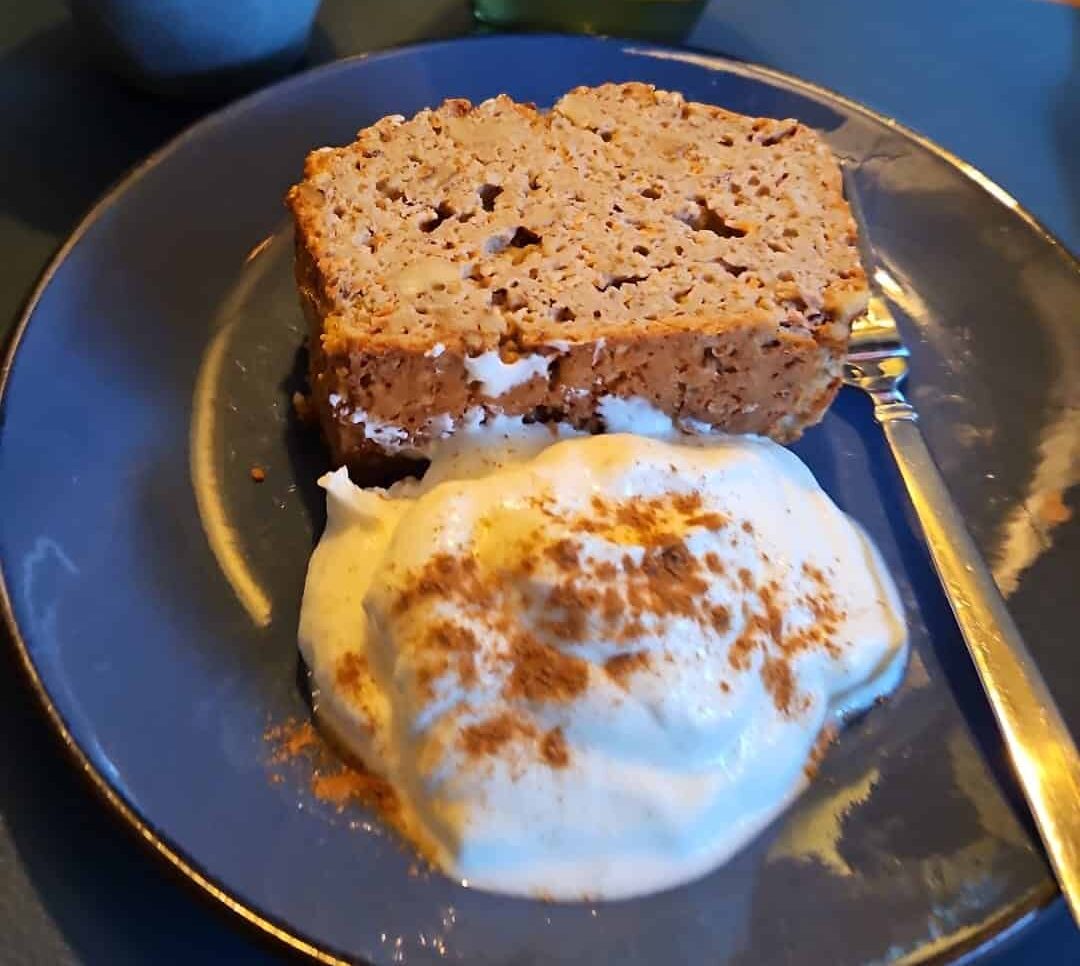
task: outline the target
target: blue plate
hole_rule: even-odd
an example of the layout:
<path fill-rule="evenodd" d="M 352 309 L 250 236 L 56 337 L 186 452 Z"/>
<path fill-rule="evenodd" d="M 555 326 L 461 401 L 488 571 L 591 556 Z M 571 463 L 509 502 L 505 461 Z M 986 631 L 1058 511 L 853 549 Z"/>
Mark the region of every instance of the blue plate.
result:
<path fill-rule="evenodd" d="M 809 791 L 756 842 L 701 882 L 653 897 L 611 904 L 558 906 L 482 894 L 435 875 L 410 875 L 411 856 L 375 824 L 312 799 L 298 767 L 271 783 L 266 725 L 308 713 L 297 675 L 295 629 L 305 564 L 324 512 L 313 481 L 325 465 L 321 447 L 290 415 L 303 327 L 293 290 L 289 230 L 280 200 L 312 146 L 344 142 L 383 114 L 412 112 L 453 95 L 477 100 L 501 92 L 546 105 L 572 85 L 637 78 L 746 113 L 798 117 L 820 129 L 850 166 L 888 293 L 913 348 L 913 389 L 932 448 L 1073 726 L 1080 724 L 1080 678 L 1072 673 L 1079 613 L 1080 530 L 1066 507 L 1077 471 L 1080 276 L 1074 261 L 1001 191 L 977 172 L 897 125 L 837 96 L 771 71 L 703 56 L 606 41 L 536 36 L 480 39 L 424 46 L 332 65 L 264 91 L 202 122 L 143 165 L 93 210 L 51 266 L 30 304 L 7 363 L 0 435 L 0 538 L 8 615 L 27 670 L 77 762 L 128 823 L 215 898 L 292 946 L 340 959 L 420 963 L 458 957 L 473 963 L 698 962 L 737 964 L 906 962 L 968 950 L 1051 902 L 1056 891 L 886 451 L 862 398 L 846 395 L 796 448 L 835 499 L 871 531 L 899 580 L 912 629 L 915 656 L 900 694 L 845 733 Z M 253 463 L 267 467 L 263 485 L 248 478 Z"/>

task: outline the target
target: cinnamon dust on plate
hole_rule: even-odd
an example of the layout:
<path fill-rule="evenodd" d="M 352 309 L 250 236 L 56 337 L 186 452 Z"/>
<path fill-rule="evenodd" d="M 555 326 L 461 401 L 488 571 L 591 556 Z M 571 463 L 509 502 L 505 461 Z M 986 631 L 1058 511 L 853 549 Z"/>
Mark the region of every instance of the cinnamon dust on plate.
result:
<path fill-rule="evenodd" d="M 313 796 L 318 800 L 333 805 L 340 814 L 350 804 L 365 806 L 373 810 L 390 826 L 399 828 L 400 807 L 396 792 L 386 780 L 356 763 L 346 762 L 309 720 L 290 719 L 282 724 L 270 726 L 264 733 L 264 739 L 271 749 L 269 760 L 273 766 L 293 766 L 303 774 L 305 783 Z M 286 780 L 283 771 L 277 770 L 271 773 L 271 781 L 278 785 Z"/>

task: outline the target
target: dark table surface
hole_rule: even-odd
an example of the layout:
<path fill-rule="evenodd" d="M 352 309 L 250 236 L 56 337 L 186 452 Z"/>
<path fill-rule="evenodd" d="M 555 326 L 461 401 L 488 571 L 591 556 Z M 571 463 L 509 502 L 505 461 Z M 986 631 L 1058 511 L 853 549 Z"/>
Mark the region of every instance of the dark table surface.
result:
<path fill-rule="evenodd" d="M 837 0 L 812 4 L 796 0 L 713 0 L 689 41 L 695 46 L 769 65 L 823 84 L 914 127 L 978 167 L 1035 215 L 1074 252 L 1080 251 L 1080 7 L 1043 0 Z M 0 768 L 0 963 L 280 962 L 286 959 L 176 878 L 113 819 L 65 758 L 7 648 L 0 648 L 0 730 L 5 742 Z M 93 68 L 57 0 L 7 0 L 0 12 L 0 324 L 9 331 L 38 273 L 92 202 L 130 166 L 206 111 L 138 93 Z M 428 38 L 458 35 L 472 29 L 468 8 L 459 0 L 396 0 L 394 4 L 354 0 L 324 0 L 308 59 L 311 63 Z M 979 957 L 980 966 L 1080 963 L 1080 936 L 1060 902 Z"/>

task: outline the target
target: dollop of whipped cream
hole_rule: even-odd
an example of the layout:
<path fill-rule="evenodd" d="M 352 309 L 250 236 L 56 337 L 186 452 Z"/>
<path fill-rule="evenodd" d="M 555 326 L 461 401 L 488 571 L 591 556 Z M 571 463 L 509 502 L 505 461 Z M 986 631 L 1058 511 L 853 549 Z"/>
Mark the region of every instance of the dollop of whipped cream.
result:
<path fill-rule="evenodd" d="M 895 688 L 906 664 L 906 631 L 896 590 L 875 548 L 859 528 L 834 505 L 797 457 L 773 442 L 751 437 L 713 437 L 685 443 L 622 434 L 553 440 L 545 428 L 501 435 L 501 446 L 446 449 L 423 478 L 386 490 L 357 488 L 342 469 L 324 477 L 329 522 L 309 566 L 300 625 L 300 648 L 313 676 L 319 717 L 349 750 L 396 789 L 401 825 L 425 855 L 450 875 L 493 891 L 569 900 L 626 898 L 684 883 L 719 865 L 758 832 L 801 790 L 832 726 Z"/>

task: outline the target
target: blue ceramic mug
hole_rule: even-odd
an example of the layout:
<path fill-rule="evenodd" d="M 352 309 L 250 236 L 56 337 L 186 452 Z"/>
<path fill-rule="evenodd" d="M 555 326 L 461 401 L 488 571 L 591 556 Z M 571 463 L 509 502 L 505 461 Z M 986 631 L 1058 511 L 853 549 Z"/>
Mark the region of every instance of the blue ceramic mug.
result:
<path fill-rule="evenodd" d="M 200 98 L 225 96 L 255 87 L 296 66 L 306 49 L 320 0 L 68 0 L 78 34 L 109 67 L 142 87 L 174 96 Z"/>

